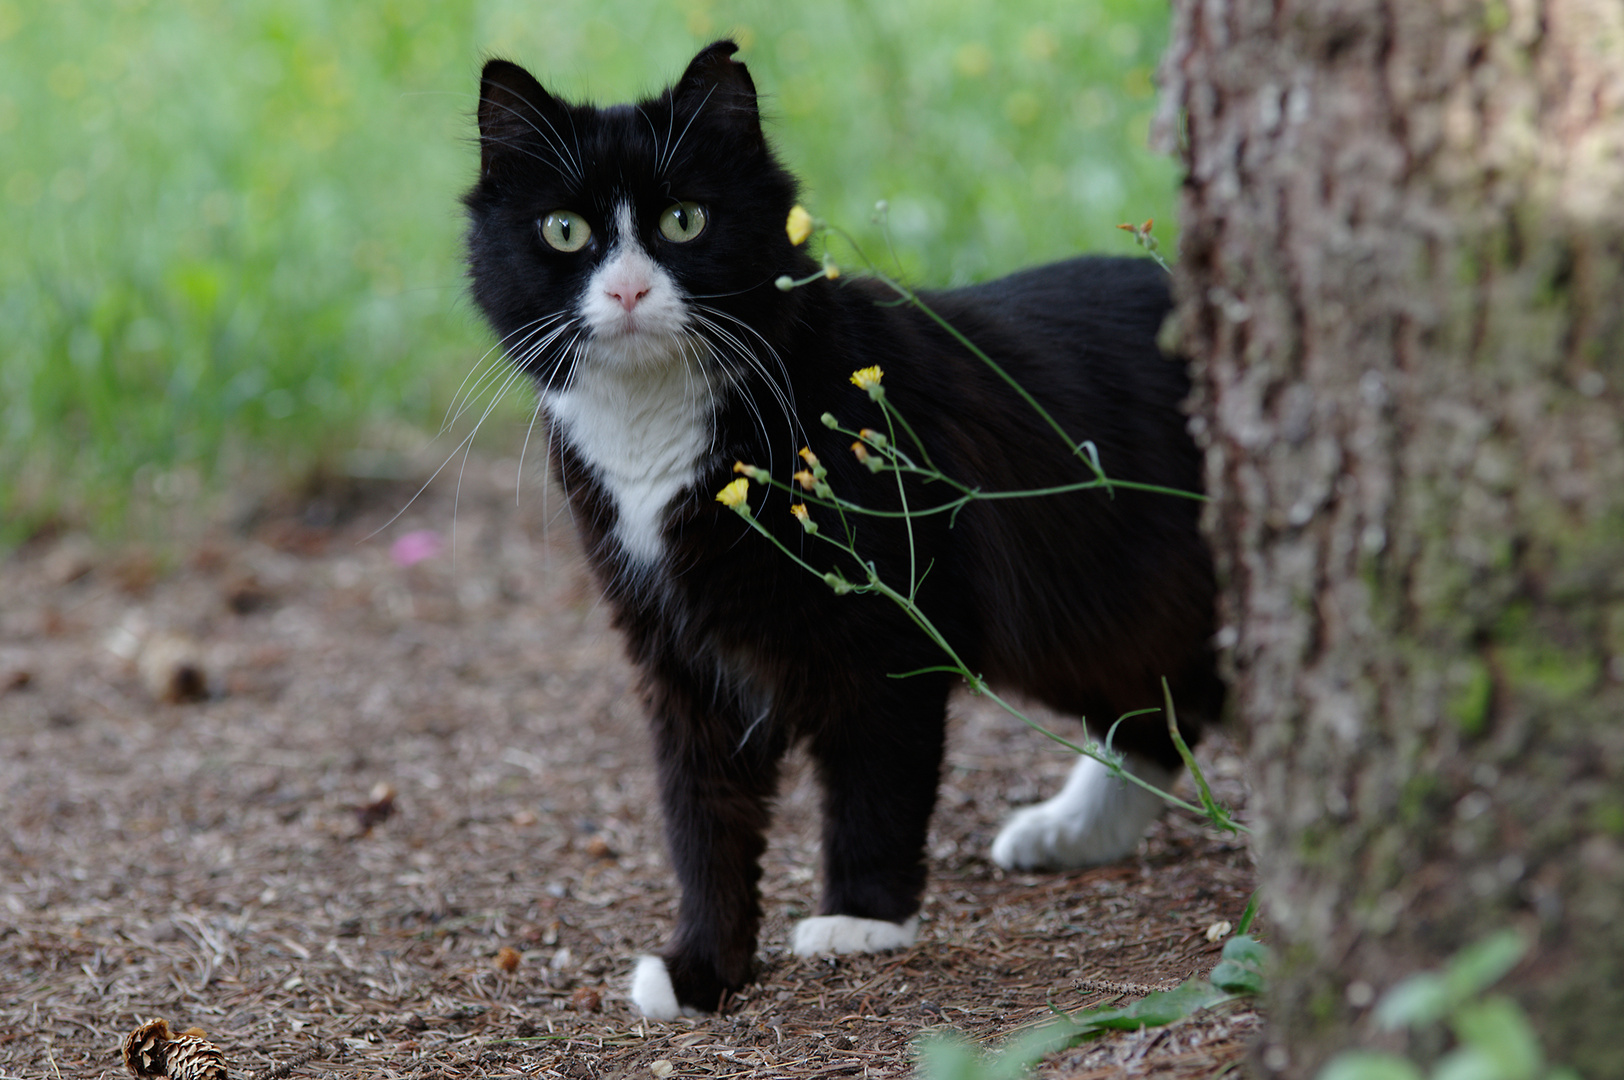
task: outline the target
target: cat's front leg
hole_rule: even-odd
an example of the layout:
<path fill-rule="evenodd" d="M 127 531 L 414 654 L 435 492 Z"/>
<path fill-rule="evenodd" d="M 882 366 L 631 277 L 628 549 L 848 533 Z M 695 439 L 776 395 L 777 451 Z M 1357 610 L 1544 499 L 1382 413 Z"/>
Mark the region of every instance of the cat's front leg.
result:
<path fill-rule="evenodd" d="M 824 889 L 819 915 L 799 922 L 790 943 L 796 955 L 885 951 L 913 945 L 917 932 L 917 913 L 926 878 L 924 851 L 929 820 L 935 802 L 943 750 L 947 680 L 932 675 L 878 683 L 864 700 L 869 711 L 834 723 L 812 740 L 811 748 L 824 789 Z"/>
<path fill-rule="evenodd" d="M 770 722 L 751 724 L 751 718 L 716 704 L 715 695 L 673 682 L 656 685 L 652 725 L 660 779 L 660 793 L 668 846 L 682 890 L 675 933 L 659 955 L 640 958 L 632 980 L 631 998 L 644 1015 L 658 1020 L 716 1010 L 724 992 L 741 988 L 749 979 L 761 916 L 759 890 L 760 864 L 783 741 Z"/>

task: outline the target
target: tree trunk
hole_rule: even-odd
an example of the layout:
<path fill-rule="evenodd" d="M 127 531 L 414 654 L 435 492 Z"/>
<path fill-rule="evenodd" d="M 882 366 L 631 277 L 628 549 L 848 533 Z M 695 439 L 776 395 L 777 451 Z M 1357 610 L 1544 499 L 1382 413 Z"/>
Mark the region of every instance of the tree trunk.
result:
<path fill-rule="evenodd" d="M 1387 986 L 1501 927 L 1521 927 L 1538 944 L 1504 985 L 1531 1013 L 1549 1055 L 1595 1080 L 1624 1070 L 1624 538 L 1624 5 L 1615 0 L 1176 0 L 1174 38 L 1163 72 L 1187 161 L 1174 335 L 1197 363 L 1193 421 L 1207 450 L 1208 528 L 1221 572 L 1223 643 L 1238 721 L 1249 742 L 1263 899 L 1278 947 L 1262 1067 L 1293 1077 L 1310 1077 L 1337 1048 L 1406 1045 L 1374 1030 L 1369 1002 Z M 1407 1049 L 1425 1058 L 1442 1044 L 1420 1039 Z"/>

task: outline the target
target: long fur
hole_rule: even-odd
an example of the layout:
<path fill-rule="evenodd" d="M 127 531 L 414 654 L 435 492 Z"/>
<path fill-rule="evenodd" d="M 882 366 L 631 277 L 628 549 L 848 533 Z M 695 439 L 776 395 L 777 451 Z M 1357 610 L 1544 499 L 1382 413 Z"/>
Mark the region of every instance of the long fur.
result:
<path fill-rule="evenodd" d="M 515 64 L 488 63 L 480 90 L 481 178 L 467 196 L 472 292 L 498 334 L 543 391 L 553 466 L 571 500 L 586 551 L 645 684 L 669 847 L 683 890 L 675 934 L 661 955 L 676 1007 L 708 1010 L 749 979 L 759 922 L 759 861 L 780 759 L 793 741 L 808 745 L 825 792 L 822 915 L 909 925 L 925 884 L 924 844 L 943 752 L 947 674 L 893 675 L 941 665 L 940 651 L 888 600 L 839 595 L 775 550 L 714 498 L 742 459 L 787 480 L 802 444 L 819 456 L 837 493 L 876 510 L 901 507 L 894 475 L 870 473 L 818 418 L 827 411 L 848 427 L 885 428 L 879 408 L 847 377 L 877 364 L 890 398 L 946 474 L 990 492 L 1087 480 L 1091 473 L 1004 383 L 928 318 L 863 280 L 821 281 L 784 293 L 773 280 L 815 274 L 816 264 L 784 234 L 797 187 L 763 139 L 752 80 L 727 41 L 700 52 L 673 88 L 643 103 L 601 109 L 558 101 Z M 1222 704 L 1211 651 L 1214 583 L 1192 500 L 1150 494 L 1097 492 L 972 504 L 960 514 L 918 517 L 910 539 L 897 519 L 858 517 L 858 546 L 888 583 L 918 581 L 917 602 L 973 668 L 1059 709 L 1100 722 L 1161 702 L 1160 678 L 1167 677 L 1189 740 Z M 970 288 L 927 294 L 926 300 L 1034 393 L 1075 440 L 1092 440 L 1108 476 L 1197 491 L 1201 473 L 1180 409 L 1187 377 L 1154 343 L 1170 301 L 1162 270 L 1138 259 L 1077 259 Z M 583 314 L 596 272 L 622 243 L 636 243 L 669 279 L 686 315 L 679 330 L 649 331 L 645 361 L 685 365 L 681 378 L 642 368 Z M 672 438 L 670 481 L 637 486 L 614 436 L 614 409 L 596 409 L 586 438 L 575 406 L 616 378 L 664 388 L 627 414 L 623 444 L 700 417 L 705 436 Z M 754 515 L 802 557 L 861 582 L 865 571 L 803 533 L 783 492 L 752 488 Z M 1179 765 L 1161 718 L 1124 723 L 1114 745 L 1171 771 Z M 592 223 L 593 240 L 576 254 L 552 250 L 538 233 L 543 215 L 568 208 Z M 680 199 L 705 206 L 709 224 L 697 239 L 678 245 L 659 234 L 658 215 Z M 951 493 L 910 481 L 908 506 L 931 507 Z M 637 970 L 650 1001 L 670 997 L 647 962 Z M 645 449 L 637 469 L 659 464 Z M 823 530 L 839 523 L 814 509 Z"/>

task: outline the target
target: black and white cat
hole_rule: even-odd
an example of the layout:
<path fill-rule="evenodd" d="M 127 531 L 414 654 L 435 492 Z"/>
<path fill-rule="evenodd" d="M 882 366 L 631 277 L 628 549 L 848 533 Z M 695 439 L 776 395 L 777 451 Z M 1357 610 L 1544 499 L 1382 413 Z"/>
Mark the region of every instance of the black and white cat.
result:
<path fill-rule="evenodd" d="M 796 954 L 885 950 L 912 944 L 926 872 L 923 851 L 942 761 L 948 674 L 894 675 L 939 666 L 944 657 L 895 604 L 874 595 L 840 596 L 775 549 L 715 498 L 744 460 L 788 480 L 801 446 L 816 452 L 836 493 L 876 510 L 900 506 L 894 474 L 872 474 L 818 418 L 830 412 L 848 427 L 883 427 L 879 407 L 848 378 L 855 370 L 879 365 L 888 396 L 946 475 L 991 492 L 1066 484 L 1092 475 L 1025 402 L 925 316 L 864 280 L 823 280 L 782 292 L 775 279 L 815 275 L 819 266 L 785 234 L 797 187 L 764 140 L 752 79 L 727 40 L 703 49 L 674 86 L 651 101 L 605 108 L 560 102 L 514 63 L 487 63 L 480 95 L 481 177 L 467 196 L 472 291 L 513 361 L 534 378 L 546 416 L 551 456 L 592 565 L 646 686 L 668 845 L 683 890 L 676 930 L 661 955 L 638 961 L 630 993 L 651 1018 L 711 1010 L 749 980 L 759 924 L 759 863 L 780 761 L 792 742 L 806 744 L 824 790 L 822 912 L 794 929 Z M 1166 676 L 1190 741 L 1223 701 L 1212 653 L 1214 583 L 1193 500 L 1121 490 L 975 504 L 915 521 L 912 550 L 897 518 L 861 517 L 857 544 L 885 580 L 901 585 L 923 568 L 917 602 L 974 670 L 1066 712 L 1107 723 L 1126 711 L 1160 705 Z M 1077 259 L 970 288 L 926 294 L 926 301 L 1007 368 L 1077 440 L 1092 440 L 1110 477 L 1197 491 L 1201 472 L 1180 408 L 1187 377 L 1154 343 L 1170 301 L 1162 270 L 1139 259 Z M 992 859 L 1008 868 L 1075 867 L 1131 853 L 1160 803 L 1083 758 L 1059 796 L 1014 815 L 993 844 Z M 865 573 L 804 533 L 783 491 L 752 487 L 752 512 L 794 551 L 857 582 Z M 1166 786 L 1180 766 L 1161 717 L 1125 722 L 1114 738 L 1136 774 Z M 945 502 L 938 483 L 907 492 L 914 508 Z"/>

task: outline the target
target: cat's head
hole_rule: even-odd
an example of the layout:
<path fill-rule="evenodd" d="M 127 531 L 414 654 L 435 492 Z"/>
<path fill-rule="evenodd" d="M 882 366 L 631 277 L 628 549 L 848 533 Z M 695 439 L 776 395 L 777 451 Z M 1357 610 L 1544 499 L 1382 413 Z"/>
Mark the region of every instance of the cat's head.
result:
<path fill-rule="evenodd" d="M 701 50 L 675 85 L 650 101 L 604 108 L 565 103 L 516 64 L 494 59 L 484 67 L 478 108 L 482 175 L 465 199 L 471 218 L 467 247 L 475 296 L 513 359 L 544 383 L 559 387 L 571 367 L 582 363 L 627 366 L 668 362 L 676 349 L 692 355 L 695 345 L 748 336 L 734 320 L 765 334 L 787 319 L 788 299 L 773 284 L 779 274 L 805 268 L 806 256 L 790 245 L 783 226 L 795 198 L 795 181 L 774 159 L 762 131 L 754 85 L 731 40 Z"/>

